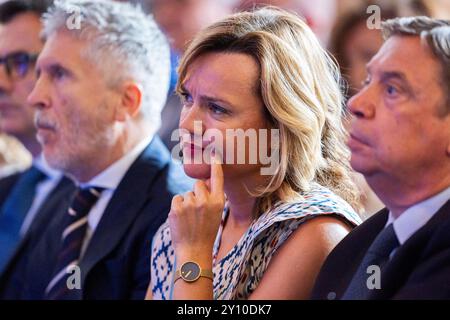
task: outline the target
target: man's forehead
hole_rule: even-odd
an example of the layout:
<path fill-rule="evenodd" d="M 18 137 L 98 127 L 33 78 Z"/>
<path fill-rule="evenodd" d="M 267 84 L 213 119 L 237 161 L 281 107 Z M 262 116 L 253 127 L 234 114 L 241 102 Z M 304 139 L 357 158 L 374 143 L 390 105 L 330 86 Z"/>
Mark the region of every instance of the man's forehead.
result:
<path fill-rule="evenodd" d="M 368 72 L 371 76 L 384 78 L 388 74 L 395 74 L 399 75 L 413 87 L 418 90 L 428 88 L 431 86 L 440 85 L 442 68 L 440 63 L 426 43 L 422 41 L 419 36 L 393 36 L 387 40 L 380 50 L 369 63 L 367 67 Z"/>
<path fill-rule="evenodd" d="M 38 59 L 38 61 L 54 60 L 63 61 L 78 60 L 83 44 L 81 41 L 65 32 L 56 32 L 47 38 L 43 49 Z"/>
<path fill-rule="evenodd" d="M 413 79 L 415 75 L 419 76 L 423 76 L 427 73 L 434 72 L 439 73 L 439 63 L 436 58 L 432 55 L 431 51 L 425 43 L 417 36 L 393 36 L 387 40 L 376 55 L 372 59 L 367 66 L 368 71 L 371 73 L 383 72 L 387 70 L 400 72 L 413 77 Z"/>

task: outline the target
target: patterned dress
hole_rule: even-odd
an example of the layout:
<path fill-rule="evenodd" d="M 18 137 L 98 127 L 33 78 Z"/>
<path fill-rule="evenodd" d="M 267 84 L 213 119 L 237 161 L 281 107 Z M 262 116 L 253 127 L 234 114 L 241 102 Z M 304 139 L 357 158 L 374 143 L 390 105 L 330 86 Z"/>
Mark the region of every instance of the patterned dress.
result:
<path fill-rule="evenodd" d="M 247 299 L 256 288 L 261 280 L 275 252 L 302 223 L 314 217 L 328 215 L 336 215 L 354 227 L 362 221 L 349 204 L 326 188 L 316 184 L 311 189 L 295 202 L 281 202 L 255 220 L 231 251 L 219 261 L 213 260 L 214 283 L 213 281 L 214 299 L 228 300 L 233 299 Z M 159 229 L 153 238 L 151 264 L 151 283 L 153 299 L 171 299 L 176 268 L 180 268 L 176 264 L 174 252 L 171 242 L 169 225 L 167 221 Z M 215 243 L 212 257 L 216 257 L 219 247 L 224 222 L 228 214 L 227 206 L 223 215 L 222 222 Z"/>

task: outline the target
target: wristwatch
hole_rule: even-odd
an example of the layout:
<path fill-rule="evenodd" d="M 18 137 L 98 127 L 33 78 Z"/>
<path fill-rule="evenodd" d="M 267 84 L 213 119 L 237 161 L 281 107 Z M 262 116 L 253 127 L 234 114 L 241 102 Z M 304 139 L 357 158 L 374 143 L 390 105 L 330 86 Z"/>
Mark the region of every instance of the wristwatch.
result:
<path fill-rule="evenodd" d="M 192 261 L 188 261 L 183 264 L 180 269 L 177 270 L 175 276 L 175 282 L 180 278 L 187 282 L 193 282 L 197 281 L 200 277 L 204 277 L 213 280 L 213 274 L 212 270 L 208 270 L 202 269 L 201 268 L 198 263 Z"/>

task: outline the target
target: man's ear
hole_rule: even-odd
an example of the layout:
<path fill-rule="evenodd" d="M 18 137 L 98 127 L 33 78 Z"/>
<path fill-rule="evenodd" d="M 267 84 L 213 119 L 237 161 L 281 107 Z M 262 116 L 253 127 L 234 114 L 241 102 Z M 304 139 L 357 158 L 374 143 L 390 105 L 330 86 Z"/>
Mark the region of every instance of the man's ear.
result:
<path fill-rule="evenodd" d="M 125 121 L 129 117 L 133 118 L 137 115 L 141 107 L 142 95 L 143 91 L 141 86 L 139 84 L 129 81 L 131 82 L 125 82 L 120 89 L 120 94 L 121 94 L 119 107 L 116 111 L 116 120 L 121 121 Z"/>

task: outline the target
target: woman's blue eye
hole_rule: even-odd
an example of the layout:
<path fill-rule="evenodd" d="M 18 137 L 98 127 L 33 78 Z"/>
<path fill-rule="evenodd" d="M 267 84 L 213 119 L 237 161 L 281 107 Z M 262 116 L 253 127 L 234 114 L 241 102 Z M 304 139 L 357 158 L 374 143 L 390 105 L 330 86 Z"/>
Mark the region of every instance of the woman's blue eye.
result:
<path fill-rule="evenodd" d="M 192 97 L 187 93 L 181 93 L 181 98 L 183 105 L 192 104 Z"/>

